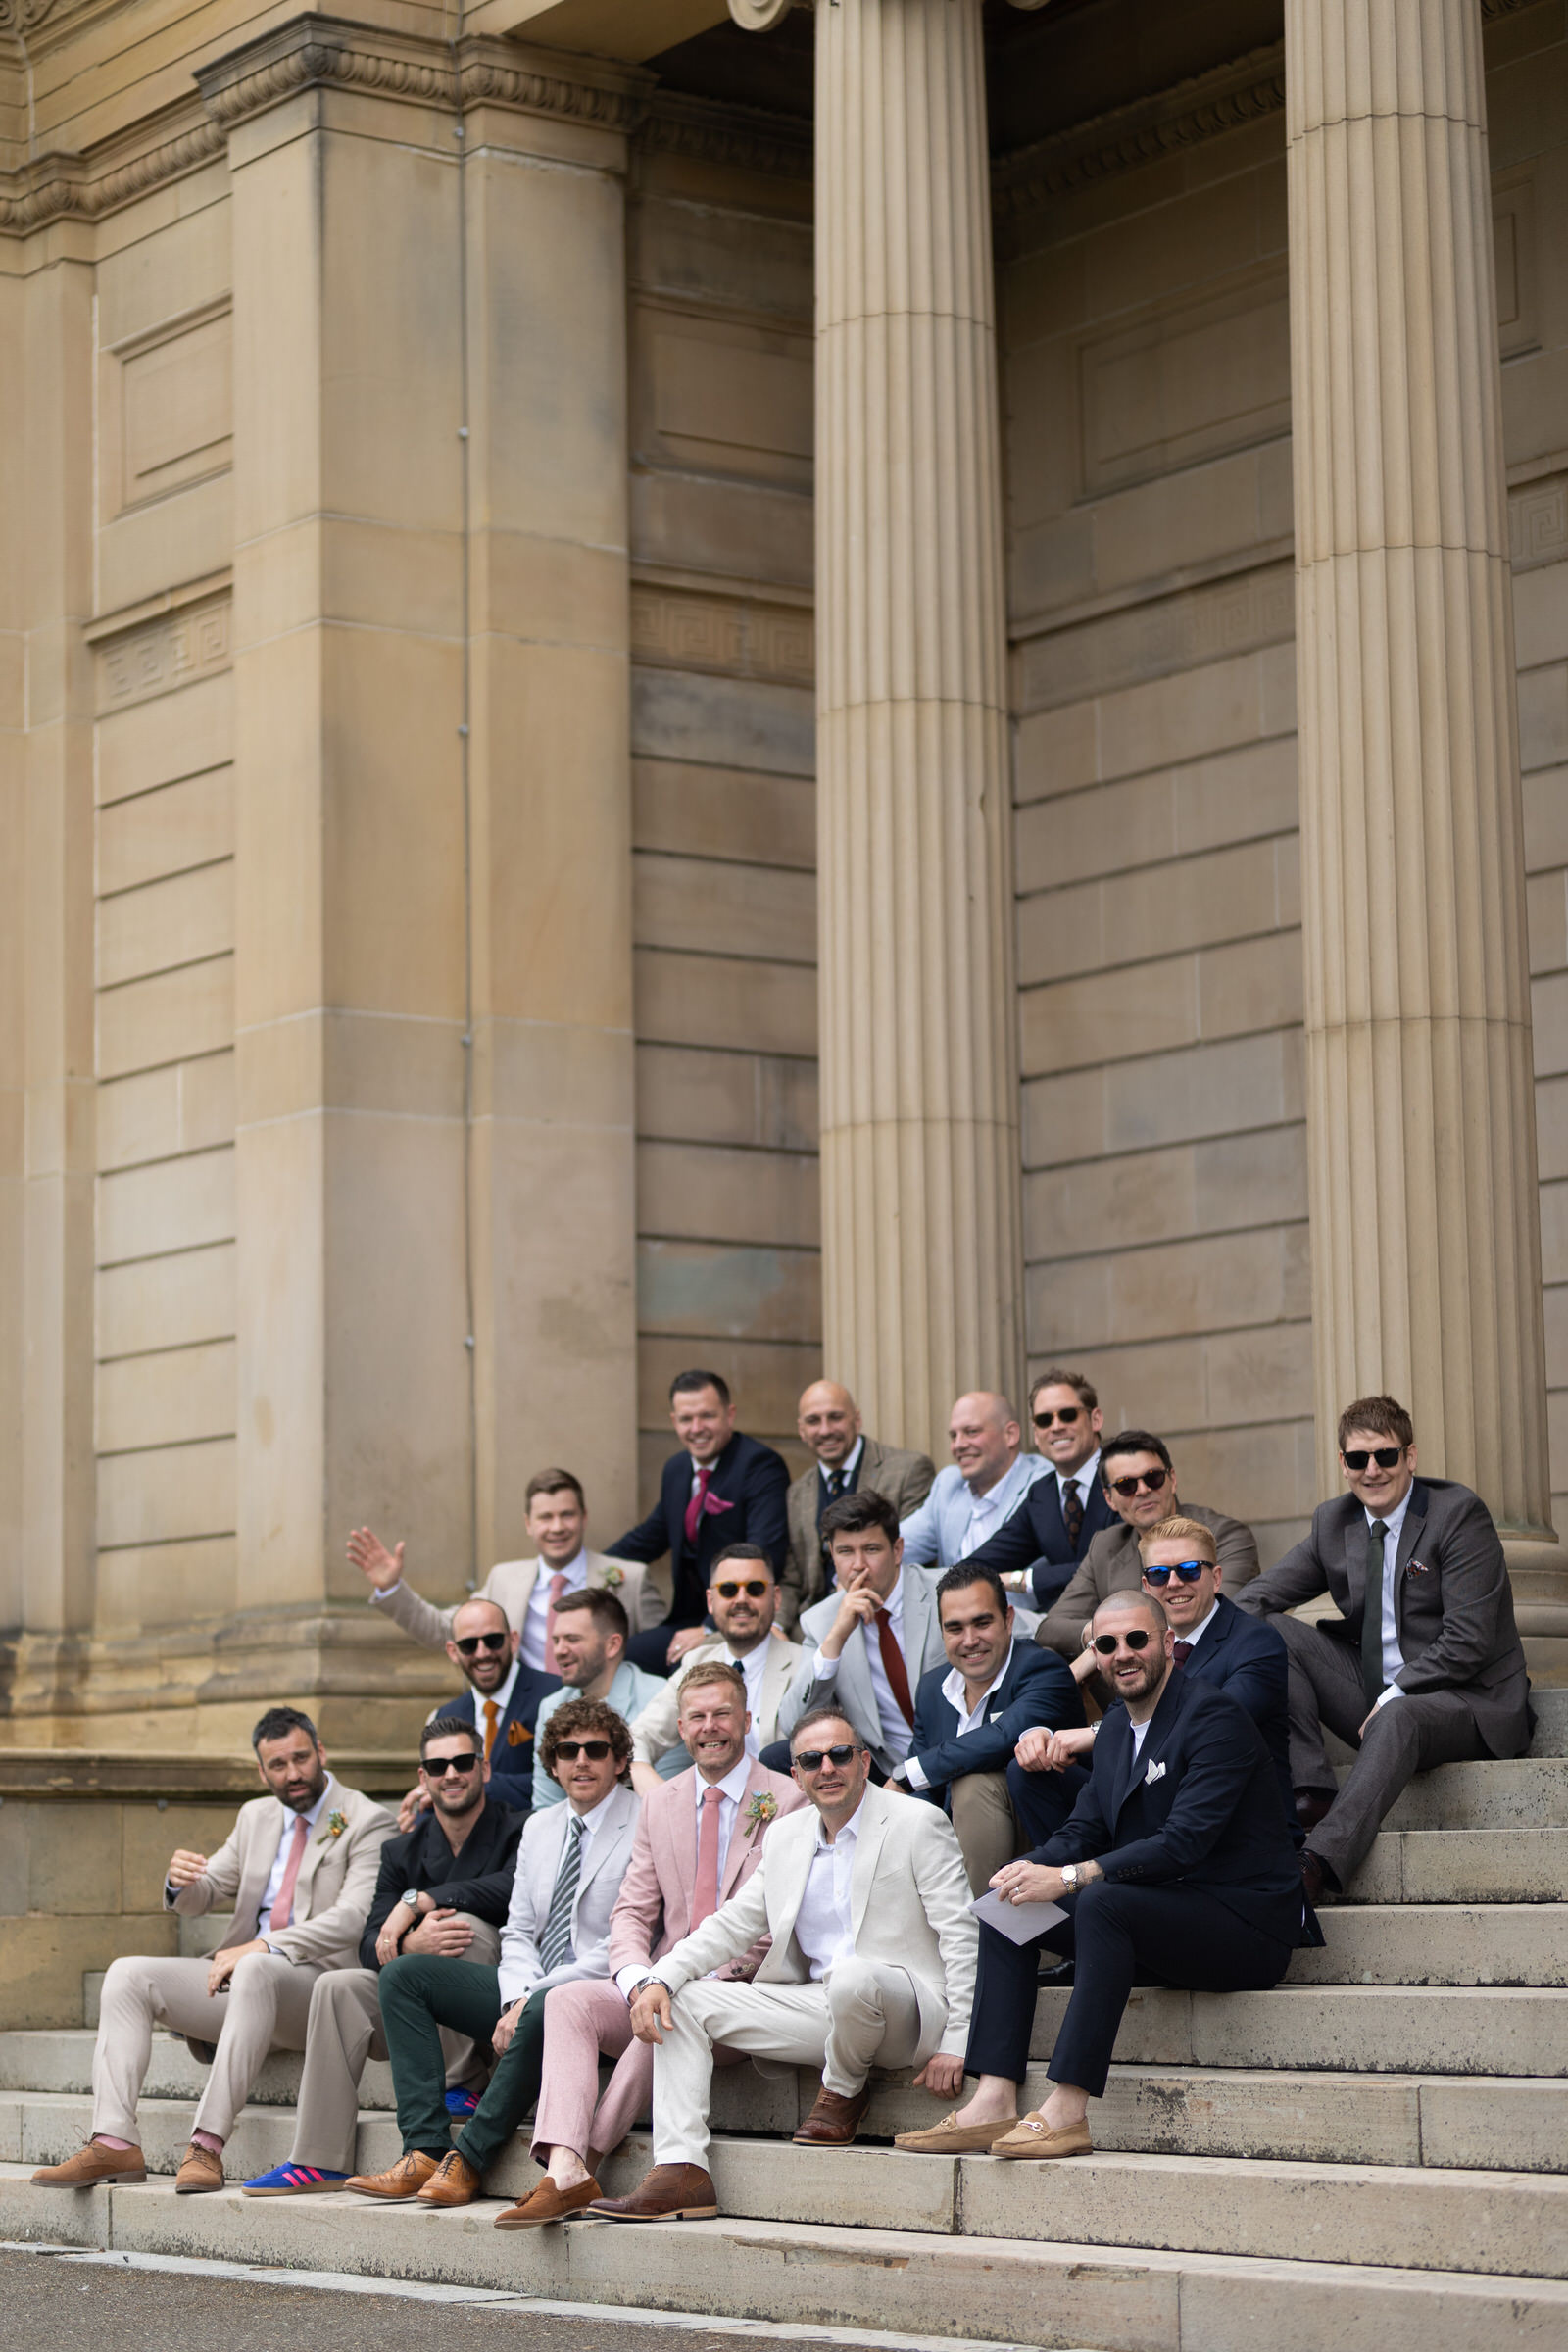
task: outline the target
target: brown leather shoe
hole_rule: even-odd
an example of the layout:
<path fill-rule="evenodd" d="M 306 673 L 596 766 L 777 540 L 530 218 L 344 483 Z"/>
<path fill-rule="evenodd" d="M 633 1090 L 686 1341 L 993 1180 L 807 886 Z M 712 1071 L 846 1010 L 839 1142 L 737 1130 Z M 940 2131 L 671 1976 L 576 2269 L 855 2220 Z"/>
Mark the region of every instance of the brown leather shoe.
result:
<path fill-rule="evenodd" d="M 1338 1790 L 1304 1788 L 1295 1792 L 1295 1804 L 1298 1821 L 1305 1831 L 1310 1832 L 1324 1820 L 1337 1800 Z"/>
<path fill-rule="evenodd" d="M 343 2183 L 346 2189 L 367 2194 L 386 2202 L 413 2201 L 438 2169 L 440 2160 L 423 2151 L 416 2150 L 404 2155 L 396 2165 L 377 2175 L 352 2177 Z"/>
<path fill-rule="evenodd" d="M 549 2175 L 527 2197 L 516 2202 L 495 2218 L 494 2227 L 501 2230 L 530 2229 L 562 2221 L 570 2214 L 582 2210 L 604 2195 L 600 2185 L 593 2176 L 569 2189 L 561 2190 Z"/>
<path fill-rule="evenodd" d="M 224 2174 L 220 2155 L 193 2141 L 188 2145 L 174 2180 L 174 2189 L 177 2194 L 208 2193 L 221 2189 L 224 2184 Z"/>
<path fill-rule="evenodd" d="M 1338 1885 L 1320 1858 L 1308 1848 L 1302 1851 L 1300 1861 L 1303 1890 L 1307 1903 L 1316 1910 L 1334 1902 L 1340 1891 Z"/>
<path fill-rule="evenodd" d="M 1031 2111 L 1019 2120 L 1009 2132 L 993 2143 L 991 2153 L 999 2157 L 1013 2159 L 1058 2158 L 1094 2152 L 1087 2122 L 1064 2128 L 1047 2127 L 1039 2111 Z"/>
<path fill-rule="evenodd" d="M 616 2199 L 597 2198 L 584 2209 L 596 2217 L 621 2222 L 714 2218 L 717 2214 L 716 2192 L 709 2173 L 701 2167 L 683 2165 L 654 2165 L 632 2195 Z"/>
<path fill-rule="evenodd" d="M 1017 2118 L 960 2126 L 955 2110 L 935 2126 L 895 2135 L 894 2146 L 904 2151 L 950 2155 L 989 2151 L 997 2140 L 1015 2129 Z"/>
<path fill-rule="evenodd" d="M 63 2163 L 38 2169 L 31 2176 L 31 2184 L 70 2187 L 88 2187 L 111 2180 L 139 2182 L 146 2180 L 145 2156 L 139 2147 L 113 2149 L 94 2139 Z"/>
<path fill-rule="evenodd" d="M 447 2155 L 418 2191 L 417 2201 L 440 2207 L 464 2206 L 473 2201 L 480 2194 L 482 2183 L 481 2177 L 455 2148 Z"/>
<path fill-rule="evenodd" d="M 820 2088 L 812 2109 L 793 2136 L 795 2144 L 844 2146 L 853 2142 L 869 2102 L 871 2089 L 867 2083 L 858 2093 L 847 2098 L 831 2092 L 825 2085 Z"/>

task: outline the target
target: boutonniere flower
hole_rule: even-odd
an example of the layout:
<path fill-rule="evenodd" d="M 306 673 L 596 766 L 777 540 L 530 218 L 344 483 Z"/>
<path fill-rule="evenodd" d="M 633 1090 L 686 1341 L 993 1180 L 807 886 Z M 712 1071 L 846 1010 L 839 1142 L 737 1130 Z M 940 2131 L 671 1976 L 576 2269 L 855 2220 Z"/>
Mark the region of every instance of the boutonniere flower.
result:
<path fill-rule="evenodd" d="M 344 1833 L 348 1826 L 346 1815 L 340 1810 L 333 1809 L 327 1816 L 323 1837 L 334 1840 Z"/>
<path fill-rule="evenodd" d="M 604 1570 L 601 1589 L 613 1590 L 624 1584 L 624 1570 L 617 1565 L 611 1564 Z"/>
<path fill-rule="evenodd" d="M 532 1736 L 527 1727 L 514 1720 L 509 1724 L 507 1734 L 507 1742 L 510 1747 L 517 1747 L 527 1743 Z"/>
<path fill-rule="evenodd" d="M 759 1791 L 752 1796 L 745 1817 L 747 1824 L 765 1827 L 778 1815 L 778 1801 L 770 1792 Z"/>

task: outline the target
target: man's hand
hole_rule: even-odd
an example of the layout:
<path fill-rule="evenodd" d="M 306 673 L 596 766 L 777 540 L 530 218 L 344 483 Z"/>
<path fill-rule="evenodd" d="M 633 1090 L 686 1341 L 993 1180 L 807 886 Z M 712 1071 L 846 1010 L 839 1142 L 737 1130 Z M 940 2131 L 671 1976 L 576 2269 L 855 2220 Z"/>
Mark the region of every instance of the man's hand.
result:
<path fill-rule="evenodd" d="M 630 2018 L 634 2034 L 639 2040 L 651 2044 L 662 2044 L 664 2033 L 672 2027 L 672 2000 L 668 1987 L 657 1981 L 638 1989 L 630 2005 Z"/>
<path fill-rule="evenodd" d="M 924 2067 L 913 2079 L 913 2086 L 945 2099 L 956 2095 L 961 2088 L 965 2066 L 961 2058 L 937 2052 L 929 2059 Z"/>
<path fill-rule="evenodd" d="M 405 1545 L 401 1541 L 390 1552 L 368 1527 L 351 1531 L 347 1541 L 348 1557 L 377 1591 L 387 1591 L 402 1580 Z"/>
<path fill-rule="evenodd" d="M 498 2056 L 504 2053 L 514 2037 L 525 2001 L 520 1998 L 504 2011 L 491 2034 L 491 2046 Z"/>
<path fill-rule="evenodd" d="M 453 1909 L 433 1909 L 424 1915 L 403 1939 L 402 1950 L 431 1956 L 461 1957 L 474 1938 L 472 1924 Z"/>
<path fill-rule="evenodd" d="M 404 1796 L 400 1803 L 398 1817 L 398 1830 L 405 1833 L 413 1828 L 419 1819 L 422 1813 L 430 1807 L 431 1799 L 427 1791 L 417 1786 Z"/>
<path fill-rule="evenodd" d="M 1075 1683 L 1082 1685 L 1091 1679 L 1098 1671 L 1098 1655 L 1088 1643 L 1076 1658 L 1070 1662 L 1069 1671 Z M 1091 1629 L 1086 1626 L 1085 1631 L 1087 1637 Z"/>
<path fill-rule="evenodd" d="M 993 1876 L 989 1885 L 1004 1900 L 1016 1904 L 1040 1902 L 1058 1903 L 1066 1890 L 1059 1869 L 1015 1860 Z"/>
<path fill-rule="evenodd" d="M 673 1666 L 689 1652 L 709 1638 L 708 1629 L 701 1625 L 680 1629 L 671 1637 L 666 1653 L 666 1664 Z"/>
<path fill-rule="evenodd" d="M 1015 1759 L 1022 1769 L 1033 1772 L 1058 1771 L 1092 1751 L 1094 1737 L 1092 1729 L 1085 1727 L 1064 1732 L 1055 1732 L 1047 1727 L 1037 1727 L 1023 1733 L 1015 1746 Z"/>
<path fill-rule="evenodd" d="M 433 1905 L 433 1897 L 423 1892 L 416 1907 L 410 1907 L 400 1899 L 395 1903 L 378 1933 L 375 1947 L 377 1963 L 384 1968 L 399 1953 L 400 1942 L 415 1922 L 422 1918 Z"/>
<path fill-rule="evenodd" d="M 184 1849 L 177 1849 L 172 1857 L 167 1874 L 168 1882 L 177 1887 L 184 1887 L 196 1884 L 208 1868 L 207 1856 Z"/>
<path fill-rule="evenodd" d="M 887 1778 L 883 1786 L 886 1793 L 914 1794 L 909 1785 L 895 1773 Z"/>
<path fill-rule="evenodd" d="M 865 1585 L 842 1590 L 836 1617 L 819 1646 L 820 1655 L 837 1660 L 856 1626 L 868 1627 L 882 1604 L 874 1591 Z"/>
<path fill-rule="evenodd" d="M 210 1966 L 207 1988 L 209 1996 L 217 1995 L 227 1984 L 238 1962 L 246 1956 L 267 1951 L 270 1947 L 264 1939 L 258 1937 L 223 1950 L 215 1955 Z"/>

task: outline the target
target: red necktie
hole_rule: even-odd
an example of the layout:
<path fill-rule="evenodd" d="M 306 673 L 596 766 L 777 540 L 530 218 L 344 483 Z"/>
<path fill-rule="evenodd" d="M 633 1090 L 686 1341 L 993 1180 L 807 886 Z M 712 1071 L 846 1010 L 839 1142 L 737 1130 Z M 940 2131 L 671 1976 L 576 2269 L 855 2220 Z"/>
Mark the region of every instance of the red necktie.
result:
<path fill-rule="evenodd" d="M 705 1788 L 699 1836 L 698 1864 L 690 1927 L 695 1930 L 718 1908 L 720 1810 L 722 1799 L 722 1789 L 711 1786 Z"/>
<path fill-rule="evenodd" d="M 1189 1641 L 1178 1639 L 1173 1645 L 1173 1658 L 1176 1665 L 1184 1666 L 1195 1645 Z"/>
<path fill-rule="evenodd" d="M 698 1532 L 707 1498 L 708 1489 L 712 1473 L 710 1465 L 699 1465 L 697 1472 L 697 1483 L 687 1506 L 684 1523 L 686 1544 L 695 1550 Z"/>
<path fill-rule="evenodd" d="M 906 1663 L 886 1608 L 878 1608 L 875 1618 L 883 1665 L 895 1699 L 906 1723 L 913 1726 L 914 1714 Z"/>
<path fill-rule="evenodd" d="M 547 1631 L 546 1645 L 548 1666 L 553 1670 L 557 1608 L 565 1592 L 567 1580 L 564 1571 L 552 1575 L 547 1615 Z"/>
<path fill-rule="evenodd" d="M 290 1926 L 293 1898 L 308 1838 L 308 1825 L 304 1816 L 296 1816 L 292 1841 L 285 1865 L 278 1894 L 270 1915 L 269 1934 L 278 1932 Z"/>

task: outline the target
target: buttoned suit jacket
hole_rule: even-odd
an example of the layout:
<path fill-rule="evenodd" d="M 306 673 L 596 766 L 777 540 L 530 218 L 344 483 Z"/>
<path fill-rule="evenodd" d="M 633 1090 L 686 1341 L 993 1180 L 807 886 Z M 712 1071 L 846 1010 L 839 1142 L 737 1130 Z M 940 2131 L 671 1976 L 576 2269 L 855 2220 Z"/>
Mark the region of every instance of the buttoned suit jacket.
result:
<path fill-rule="evenodd" d="M 290 1925 L 267 1937 L 273 1950 L 290 1961 L 338 1968 L 358 1966 L 360 1940 L 375 1894 L 381 1847 L 396 1829 L 395 1815 L 362 1792 L 345 1787 L 329 1774 L 321 1810 L 309 1838 L 294 1889 Z M 256 1938 L 260 1910 L 278 1851 L 280 1801 L 265 1794 L 242 1805 L 232 1831 L 196 1882 L 172 1893 L 165 1885 L 165 1908 L 192 1918 L 232 1903 L 233 1914 L 219 1950 Z"/>
<path fill-rule="evenodd" d="M 1464 1697 L 1486 1748 L 1495 1758 L 1517 1757 L 1527 1749 L 1533 1728 L 1526 1664 L 1516 1626 L 1502 1546 L 1491 1515 L 1479 1496 L 1456 1481 L 1417 1478 L 1412 1484 L 1395 1560 L 1395 1618 L 1405 1662 L 1395 1680 L 1410 1695 L 1445 1689 Z M 1246 1591 L 1238 1606 L 1263 1618 L 1294 1609 L 1327 1592 L 1340 1615 L 1317 1620 L 1319 1631 L 1359 1652 L 1367 1578 L 1368 1526 L 1363 1506 L 1348 1494 L 1318 1505 L 1307 1536 Z"/>
<path fill-rule="evenodd" d="M 819 1465 L 814 1460 L 809 1468 L 788 1488 L 789 1556 L 780 1585 L 779 1617 L 787 1632 L 793 1633 L 804 1610 L 819 1599 L 828 1589 L 819 1525 L 826 1490 Z M 912 1513 L 925 1498 L 936 1477 L 935 1466 L 926 1454 L 887 1446 L 869 1437 L 863 1437 L 852 1493 L 877 1493 L 890 1502 L 901 1520 Z"/>
<path fill-rule="evenodd" d="M 532 1671 L 518 1658 L 516 1677 L 505 1712 L 499 1717 L 491 1752 L 486 1793 L 516 1812 L 526 1812 L 532 1807 L 535 1725 L 542 1700 L 563 1688 L 561 1678 Z M 483 1739 L 482 1697 L 470 1684 L 431 1710 L 426 1723 L 454 1714 L 471 1723 Z"/>
<path fill-rule="evenodd" d="M 1041 1610 L 1048 1609 L 1069 1581 L 1095 1538 L 1104 1530 L 1122 1525 L 1110 1504 L 1102 1482 L 1097 1475 L 1086 1502 L 1076 1546 L 1069 1544 L 1061 1506 L 1059 1479 L 1052 1469 L 1027 1489 L 1015 1512 L 969 1556 L 971 1561 L 1004 1575 L 1027 1572 L 1032 1595 Z"/>
<path fill-rule="evenodd" d="M 1081 1653 L 1083 1630 L 1102 1601 L 1117 1592 L 1141 1590 L 1142 1570 L 1137 1532 L 1119 1518 L 1095 1537 L 1078 1570 L 1038 1626 L 1036 1640 L 1072 1662 Z M 1201 1523 L 1213 1535 L 1227 1593 L 1258 1576 L 1256 1542 L 1250 1527 L 1206 1506 L 1180 1504 L 1181 1515 Z"/>
<path fill-rule="evenodd" d="M 372 1592 L 371 1600 L 416 1641 L 428 1647 L 441 1647 L 451 1637 L 451 1624 L 458 1608 L 469 1597 L 491 1600 L 503 1609 L 513 1630 L 521 1632 L 542 1561 L 536 1557 L 496 1563 L 476 1592 L 443 1608 L 428 1602 L 404 1580 L 387 1595 Z M 661 1620 L 664 1600 L 649 1579 L 645 1567 L 591 1550 L 586 1553 L 586 1580 L 589 1588 L 613 1590 L 625 1608 L 633 1634 Z"/>
<path fill-rule="evenodd" d="M 609 1973 L 614 1979 L 624 1967 L 662 1957 L 689 1933 L 696 1888 L 698 1808 L 695 1766 L 645 1798 L 629 1865 L 610 1923 Z M 748 1816 L 753 1798 L 772 1798 L 775 1823 L 807 1802 L 793 1779 L 768 1770 L 753 1760 L 726 1854 L 718 1889 L 720 1906 L 744 1886 L 759 1865 L 769 1823 Z M 765 1936 L 754 1948 L 722 1966 L 718 1973 L 727 1978 L 751 1978 L 766 1949 Z"/>
<path fill-rule="evenodd" d="M 933 1667 L 921 1678 L 916 1695 L 911 1759 L 918 1763 L 935 1797 L 942 1799 L 951 1781 L 977 1771 L 1004 1772 L 1019 1738 L 1029 1729 L 1045 1726 L 1056 1731 L 1083 1727 L 1084 1715 L 1079 1690 L 1060 1658 L 1016 1636 L 1004 1679 L 986 1700 L 983 1718 L 968 1735 L 958 1735 L 959 1713 L 942 1690 L 948 1667 Z"/>
<path fill-rule="evenodd" d="M 677 1719 L 681 1687 L 689 1670 L 700 1662 L 728 1661 L 728 1647 L 720 1638 L 701 1643 L 686 1655 L 673 1675 L 631 1724 L 634 1760 L 653 1765 L 681 1744 Z M 804 1653 L 799 1643 L 770 1637 L 766 1643 L 759 1716 L 752 1725 L 760 1746 L 767 1746 L 779 1737 L 779 1712 Z"/>
<path fill-rule="evenodd" d="M 834 1677 L 818 1680 L 812 1673 L 816 1649 L 834 1623 L 841 1597 L 836 1591 L 808 1609 L 800 1621 L 805 1654 L 780 1710 L 778 1731 L 786 1738 L 808 1708 L 823 1703 L 839 1705 L 885 1774 L 899 1761 L 884 1746 L 881 1719 L 870 1675 L 866 1645 L 868 1629 L 858 1625 L 849 1635 Z M 935 1594 L 937 1576 L 905 1564 L 903 1607 L 906 1668 L 912 1699 L 923 1675 L 939 1664 L 947 1671 Z"/>
<path fill-rule="evenodd" d="M 1238 1608 L 1221 1590 L 1212 1620 L 1183 1665 L 1183 1674 L 1222 1690 L 1246 1710 L 1256 1725 L 1273 1761 L 1287 1819 L 1295 1842 L 1300 1841 L 1289 1757 L 1288 1660 L 1284 1640 L 1274 1627 Z"/>
<path fill-rule="evenodd" d="M 919 2039 L 912 2063 L 917 2072 L 936 2051 L 961 2058 L 966 2048 L 979 1940 L 961 1852 L 951 1824 L 938 1807 L 888 1794 L 868 1784 L 860 1808 L 851 1882 L 851 1910 L 856 1955 L 902 1970 L 912 1984 L 919 2011 Z M 764 1933 L 770 1941 L 753 1980 L 760 1985 L 808 1982 L 810 1968 L 794 1936 L 817 1839 L 818 1818 L 814 1807 L 807 1806 L 772 1825 L 757 1870 L 740 1891 L 664 1956 L 657 1970 L 678 1998 L 679 1987 L 747 1953 Z"/>
<path fill-rule="evenodd" d="M 667 1459 L 662 1473 L 660 1500 L 651 1513 L 617 1540 L 612 1549 L 615 1559 L 650 1563 L 669 1554 L 672 1597 L 668 1611 L 651 1621 L 677 1629 L 703 1622 L 711 1563 L 718 1552 L 735 1542 L 752 1542 L 766 1553 L 777 1575 L 781 1575 L 788 1547 L 785 1504 L 790 1475 L 782 1456 L 762 1442 L 736 1431 L 715 1461 L 708 1492 L 731 1507 L 721 1512 L 705 1511 L 699 1520 L 694 1550 L 685 1544 L 685 1517 L 693 1490 L 694 1466 L 690 1454 L 681 1450 Z"/>
<path fill-rule="evenodd" d="M 640 1812 L 640 1799 L 624 1783 L 613 1791 L 605 1816 L 589 1841 L 570 1914 L 573 1957 L 545 1972 L 539 1951 L 572 1813 L 569 1802 L 530 1813 L 519 1843 L 510 1905 L 501 1939 L 500 1989 L 505 2006 L 543 1986 L 607 1976 L 611 1917 L 630 1859 Z"/>

